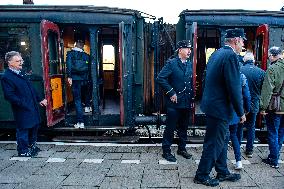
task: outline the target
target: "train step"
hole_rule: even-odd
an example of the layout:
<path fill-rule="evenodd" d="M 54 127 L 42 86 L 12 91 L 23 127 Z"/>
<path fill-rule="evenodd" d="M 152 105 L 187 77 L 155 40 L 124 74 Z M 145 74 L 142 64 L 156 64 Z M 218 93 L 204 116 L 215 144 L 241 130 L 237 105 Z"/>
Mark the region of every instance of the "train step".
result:
<path fill-rule="evenodd" d="M 70 126 L 54 127 L 53 130 L 58 131 L 75 131 L 73 132 L 77 131 L 82 132 L 87 131 L 85 132 L 94 131 L 100 131 L 117 130 L 128 130 L 129 128 L 130 127 L 116 126 L 96 126 L 88 125 L 84 127 L 86 128 L 74 128 L 74 125 L 68 125 Z"/>
<path fill-rule="evenodd" d="M 83 143 L 81 142 L 92 143 L 138 143 L 139 141 L 139 136 L 56 136 L 52 138 L 52 141 L 57 142 L 70 142 L 74 143 L 78 142 Z"/>

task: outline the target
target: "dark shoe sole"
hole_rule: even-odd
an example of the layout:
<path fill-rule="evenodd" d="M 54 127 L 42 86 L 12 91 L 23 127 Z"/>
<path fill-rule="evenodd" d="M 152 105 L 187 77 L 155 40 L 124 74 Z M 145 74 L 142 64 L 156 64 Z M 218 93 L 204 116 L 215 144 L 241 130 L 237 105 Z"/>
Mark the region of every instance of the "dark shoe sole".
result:
<path fill-rule="evenodd" d="M 194 183 L 197 184 L 202 184 L 202 185 L 214 187 L 219 185 L 219 183 L 210 183 L 209 180 L 203 181 L 199 181 L 201 180 L 194 179 Z"/>

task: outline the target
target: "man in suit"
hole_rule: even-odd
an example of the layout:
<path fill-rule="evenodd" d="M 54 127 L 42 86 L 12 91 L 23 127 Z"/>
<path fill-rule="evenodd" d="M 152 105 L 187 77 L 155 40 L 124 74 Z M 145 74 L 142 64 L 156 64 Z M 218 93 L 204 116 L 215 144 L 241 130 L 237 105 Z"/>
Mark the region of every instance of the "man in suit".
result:
<path fill-rule="evenodd" d="M 191 46 L 190 41 L 184 40 L 177 43 L 177 56 L 168 60 L 158 75 L 157 80 L 166 93 L 167 111 L 167 117 L 166 126 L 163 135 L 162 146 L 163 152 L 162 157 L 171 162 L 175 162 L 176 160 L 175 156 L 171 154 L 171 147 L 173 140 L 174 132 L 178 123 L 177 132 L 179 139 L 178 149 L 177 154 L 182 156 L 187 159 L 189 159 L 193 156 L 186 151 L 187 129 L 189 124 L 189 120 L 191 109 L 191 105 L 193 101 L 192 76 L 192 63 L 188 60 L 190 56 L 191 50 Z"/>
<path fill-rule="evenodd" d="M 233 112 L 234 110 L 239 118 L 240 116 L 240 123 L 243 123 L 246 119 L 243 108 L 243 102 L 241 90 L 240 73 L 240 68 L 237 54 L 240 53 L 244 44 L 245 35 L 243 29 L 227 29 L 225 36 L 225 46 L 214 52 L 209 59 L 207 66 L 204 91 L 201 104 L 202 111 L 206 114 L 207 122 L 206 132 L 203 146 L 203 150 L 199 165 L 194 180 L 195 183 L 210 186 L 217 186 L 220 182 L 225 180 L 234 182 L 240 179 L 240 174 L 233 174 L 229 172 L 227 165 L 227 149 L 229 133 L 229 127 L 228 123 L 231 121 Z M 214 166 L 217 173 L 216 179 L 210 178 L 209 174 Z"/>
<path fill-rule="evenodd" d="M 45 106 L 47 105 L 47 99 L 41 99 L 35 90 L 31 83 L 21 71 L 22 70 L 23 60 L 19 52 L 11 51 L 5 54 L 5 60 L 8 64 L 8 69 L 6 69 L 1 81 L 5 99 L 11 103 L 14 116 L 16 124 L 16 128 L 17 146 L 18 156 L 23 157 L 29 157 L 37 155 L 40 150 L 36 145 L 38 129 L 40 124 L 40 114 L 38 105 Z"/>

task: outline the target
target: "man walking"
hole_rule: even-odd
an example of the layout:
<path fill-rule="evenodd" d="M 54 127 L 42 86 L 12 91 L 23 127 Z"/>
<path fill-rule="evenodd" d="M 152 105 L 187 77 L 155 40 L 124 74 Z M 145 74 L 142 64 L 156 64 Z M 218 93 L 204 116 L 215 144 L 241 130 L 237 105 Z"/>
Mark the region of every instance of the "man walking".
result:
<path fill-rule="evenodd" d="M 1 81 L 5 99 L 11 103 L 14 116 L 16 123 L 16 130 L 17 146 L 18 156 L 23 157 L 27 157 L 36 156 L 40 149 L 36 146 L 37 136 L 39 126 L 40 122 L 40 114 L 38 105 L 45 106 L 47 105 L 47 99 L 41 99 L 35 90 L 30 81 L 26 78 L 25 74 L 21 72 L 23 63 L 23 60 L 19 52 L 11 51 L 5 54 L 5 60 L 8 64 L 8 69 L 6 69 Z"/>
<path fill-rule="evenodd" d="M 177 56 L 167 61 L 166 64 L 158 75 L 157 80 L 166 93 L 167 111 L 167 116 L 166 127 L 164 131 L 162 143 L 163 154 L 162 155 L 166 160 L 172 162 L 176 162 L 175 156 L 171 154 L 171 147 L 173 140 L 174 132 L 178 123 L 177 132 L 179 139 L 178 149 L 177 154 L 182 156 L 187 159 L 189 159 L 193 156 L 186 151 L 187 129 L 189 124 L 189 120 L 191 109 L 191 105 L 193 101 L 192 76 L 192 63 L 188 60 L 190 56 L 191 50 L 191 46 L 190 41 L 186 40 L 177 42 Z"/>
<path fill-rule="evenodd" d="M 265 73 L 265 71 L 254 65 L 255 59 L 254 61 L 254 56 L 252 52 L 246 52 L 243 59 L 244 62 L 242 67 L 241 68 L 241 72 L 245 75 L 247 79 L 251 97 L 250 112 L 247 114 L 246 119 L 247 119 L 243 126 L 247 128 L 247 138 L 246 149 L 245 153 L 248 158 L 251 158 L 253 154 L 253 146 L 255 138 L 255 125 L 257 113 L 259 112 L 259 102 L 262 84 L 264 79 Z"/>
<path fill-rule="evenodd" d="M 240 71 L 237 54 L 240 53 L 244 44 L 245 37 L 243 29 L 227 29 L 225 36 L 225 46 L 214 52 L 209 59 L 207 66 L 204 91 L 201 104 L 201 108 L 207 117 L 207 124 L 205 137 L 203 146 L 203 150 L 199 165 L 194 180 L 195 183 L 210 186 L 215 186 L 219 185 L 219 181 L 236 181 L 240 179 L 240 175 L 230 173 L 227 166 L 227 151 L 229 132 L 229 120 L 231 122 L 233 110 L 240 118 L 240 122 L 242 123 L 246 120 L 243 108 L 243 103 L 241 90 Z M 214 166 L 217 173 L 216 179 L 210 178 L 209 175 Z"/>
<path fill-rule="evenodd" d="M 284 96 L 284 67 L 283 52 L 280 47 L 273 46 L 269 50 L 269 59 L 271 63 L 266 72 L 261 92 L 260 103 L 261 114 L 265 115 L 266 122 L 268 134 L 269 154 L 267 158 L 261 161 L 269 165 L 273 168 L 278 169 L 279 167 L 278 163 L 280 152 L 284 139 L 284 100 L 283 102 Z M 268 109 L 270 99 L 273 93 L 279 93 L 280 97 L 280 110 L 276 112 Z M 268 110 L 268 115 L 266 114 L 266 110 Z"/>

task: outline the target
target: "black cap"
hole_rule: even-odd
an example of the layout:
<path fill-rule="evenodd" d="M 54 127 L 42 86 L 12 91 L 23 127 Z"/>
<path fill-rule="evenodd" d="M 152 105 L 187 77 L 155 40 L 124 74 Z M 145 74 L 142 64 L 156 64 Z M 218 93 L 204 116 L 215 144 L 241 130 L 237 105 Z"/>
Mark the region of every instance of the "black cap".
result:
<path fill-rule="evenodd" d="M 239 37 L 245 39 L 243 40 L 247 40 L 245 36 L 244 29 L 240 28 L 237 28 L 233 29 L 227 29 L 226 31 L 225 38 L 232 38 Z"/>
<path fill-rule="evenodd" d="M 82 32 L 76 31 L 74 35 L 74 41 L 76 42 L 85 43 L 85 34 Z"/>
<path fill-rule="evenodd" d="M 176 43 L 178 44 L 176 45 L 177 47 L 177 49 L 184 48 L 192 48 L 190 40 L 182 40 Z"/>
<path fill-rule="evenodd" d="M 282 49 L 279 47 L 274 46 L 272 47 L 268 50 L 269 54 L 273 56 L 277 56 L 281 54 L 282 54 Z"/>

